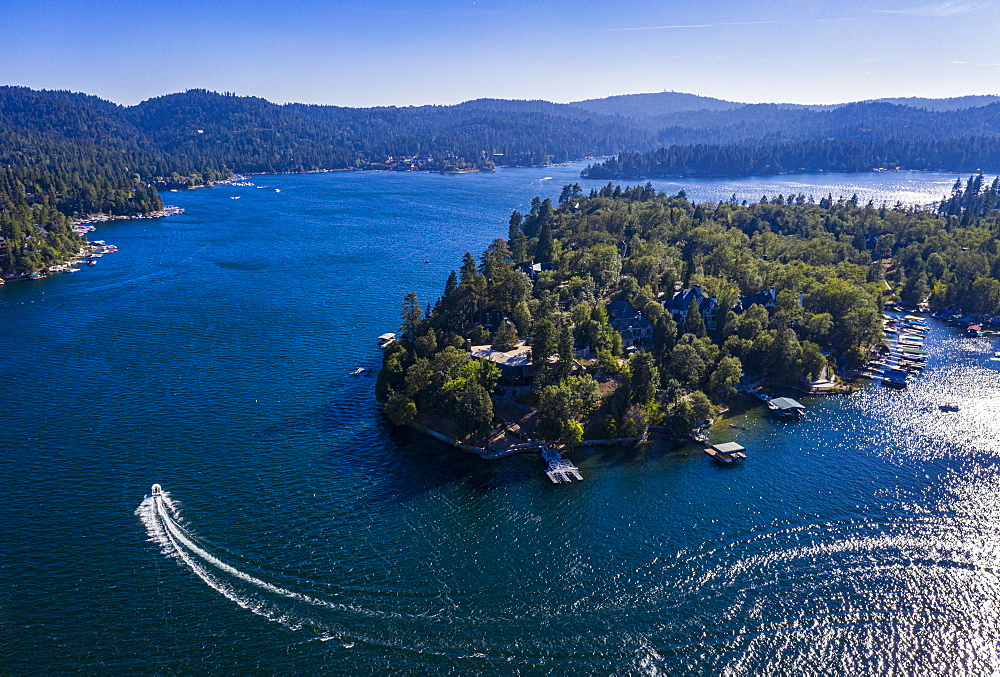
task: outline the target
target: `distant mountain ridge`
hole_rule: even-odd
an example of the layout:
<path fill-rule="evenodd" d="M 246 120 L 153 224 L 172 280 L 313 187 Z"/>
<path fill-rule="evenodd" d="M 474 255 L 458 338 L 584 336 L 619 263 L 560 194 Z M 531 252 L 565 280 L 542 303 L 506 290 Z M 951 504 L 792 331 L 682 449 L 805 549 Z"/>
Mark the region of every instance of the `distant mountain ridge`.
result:
<path fill-rule="evenodd" d="M 568 105 L 596 113 L 608 115 L 620 115 L 632 117 L 650 117 L 690 111 L 720 111 L 743 107 L 747 104 L 691 94 L 675 92 L 663 92 L 620 95 L 572 102 Z"/>
<path fill-rule="evenodd" d="M 0 87 L 0 161 L 11 167 L 44 167 L 59 172 L 109 162 L 147 178 L 178 181 L 178 177 L 239 172 L 269 172 L 362 168 L 462 170 L 561 162 L 584 157 L 651 151 L 660 147 L 700 145 L 763 147 L 807 141 L 835 140 L 868 143 L 938 142 L 962 138 L 993 138 L 1000 134 L 1000 96 L 986 96 L 856 102 L 824 107 L 783 104 L 746 104 L 678 92 L 624 95 L 565 104 L 539 100 L 475 99 L 455 105 L 357 108 L 293 103 L 279 105 L 263 99 L 196 89 L 149 99 L 133 106 L 121 106 L 90 95 L 60 91 L 37 91 L 22 87 Z M 964 156 L 963 167 L 975 157 Z"/>
<path fill-rule="evenodd" d="M 609 96 L 604 98 L 572 102 L 567 105 L 598 113 L 608 115 L 619 115 L 637 118 L 654 118 L 673 114 L 706 111 L 727 111 L 756 106 L 772 107 L 776 109 L 804 109 L 818 111 L 830 110 L 856 103 L 889 103 L 914 108 L 920 108 L 932 111 L 951 111 L 988 105 L 1000 101 L 1000 95 L 973 95 L 938 99 L 914 97 L 883 98 L 833 104 L 810 104 L 774 103 L 750 104 L 678 92 L 659 92 Z"/>
<path fill-rule="evenodd" d="M 877 99 L 877 101 L 934 111 L 947 111 L 986 106 L 1000 101 L 1000 96 L 994 95 L 971 95 L 966 96 L 936 99 L 922 98 L 918 97 L 886 98 Z"/>

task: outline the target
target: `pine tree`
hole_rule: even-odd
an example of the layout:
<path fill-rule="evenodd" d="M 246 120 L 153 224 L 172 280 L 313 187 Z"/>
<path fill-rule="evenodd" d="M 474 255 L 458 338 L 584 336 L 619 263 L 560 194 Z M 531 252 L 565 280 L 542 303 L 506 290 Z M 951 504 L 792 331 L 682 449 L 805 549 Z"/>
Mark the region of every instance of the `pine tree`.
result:
<path fill-rule="evenodd" d="M 554 240 L 549 223 L 546 220 L 543 224 L 539 233 L 538 241 L 535 252 L 534 260 L 537 262 L 551 262 L 554 254 Z"/>
<path fill-rule="evenodd" d="M 698 303 L 696 298 L 692 298 L 688 311 L 684 319 L 683 326 L 683 332 L 692 334 L 699 338 L 707 336 L 707 331 L 699 309 Z"/>
<path fill-rule="evenodd" d="M 518 338 L 516 331 L 510 322 L 504 320 L 500 325 L 493 338 L 492 349 L 504 352 L 512 350 L 517 346 Z"/>
<path fill-rule="evenodd" d="M 401 331 L 407 340 L 412 340 L 417 326 L 422 318 L 423 313 L 416 293 L 411 291 L 406 296 L 403 303 L 401 314 L 403 321 L 401 327 Z"/>

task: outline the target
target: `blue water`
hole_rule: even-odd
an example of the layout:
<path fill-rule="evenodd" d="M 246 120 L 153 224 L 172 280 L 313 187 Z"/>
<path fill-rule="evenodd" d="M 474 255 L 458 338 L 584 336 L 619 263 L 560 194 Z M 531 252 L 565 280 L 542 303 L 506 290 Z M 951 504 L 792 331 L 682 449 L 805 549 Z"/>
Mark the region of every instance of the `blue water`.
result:
<path fill-rule="evenodd" d="M 348 173 L 255 177 L 256 187 L 220 187 L 165 196 L 188 211 L 176 218 L 106 224 L 94 235 L 121 248 L 84 271 L 0 288 L 0 672 L 162 673 L 225 672 L 620 674 L 986 674 L 1000 669 L 1000 465 L 1000 361 L 990 360 L 995 340 L 966 338 L 935 324 L 929 342 L 931 366 L 907 392 L 869 387 L 850 397 L 806 400 L 810 420 L 791 424 L 772 421 L 754 410 L 711 432 L 716 440 L 739 439 L 750 458 L 735 469 L 715 465 L 696 447 L 661 444 L 573 452 L 585 481 L 555 487 L 535 457 L 486 462 L 382 422 L 372 398 L 373 379 L 347 375 L 356 366 L 377 366 L 376 335 L 398 328 L 401 298 L 409 290 L 432 302 L 461 255 L 505 234 L 508 212 L 577 180 L 580 165 L 465 175 Z M 945 194 L 956 177 L 937 174 L 884 174 L 653 183 L 698 199 L 805 193 L 924 204 Z M 156 504 L 143 496 L 155 481 L 169 493 Z M 939 413 L 943 400 L 961 404 L 957 414 Z"/>

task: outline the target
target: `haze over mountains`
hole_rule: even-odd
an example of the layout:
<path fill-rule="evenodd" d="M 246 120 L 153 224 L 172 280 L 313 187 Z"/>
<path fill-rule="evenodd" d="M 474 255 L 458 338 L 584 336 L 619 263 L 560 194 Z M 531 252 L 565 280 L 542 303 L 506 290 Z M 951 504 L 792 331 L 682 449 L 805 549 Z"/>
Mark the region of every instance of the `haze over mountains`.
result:
<path fill-rule="evenodd" d="M 1000 96 L 980 96 L 933 100 L 909 99 L 818 107 L 783 104 L 743 104 L 678 92 L 626 95 L 566 104 L 537 101 L 481 99 L 450 106 L 353 108 L 303 104 L 274 104 L 263 99 L 197 90 L 161 96 L 127 107 L 84 94 L 3 86 L 0 90 L 0 160 L 11 167 L 38 166 L 67 169 L 82 155 L 113 152 L 130 156 L 128 164 L 146 178 L 228 171 L 254 172 L 385 167 L 388 158 L 420 156 L 424 159 L 397 168 L 461 169 L 540 164 L 677 145 L 771 145 L 803 140 L 918 141 L 1000 137 Z M 75 148 L 73 153 L 51 151 L 67 144 Z"/>
<path fill-rule="evenodd" d="M 427 170 L 449 172 L 544 164 L 597 156 L 616 156 L 586 171 L 591 178 L 638 179 L 650 176 L 718 176 L 810 171 L 859 171 L 896 167 L 958 171 L 1000 170 L 1000 96 L 975 96 L 936 100 L 916 99 L 860 102 L 823 107 L 782 104 L 743 104 L 676 92 L 630 95 L 570 103 L 481 99 L 450 106 L 353 108 L 303 104 L 275 104 L 260 98 L 195 90 L 153 98 L 127 107 L 86 94 L 0 86 L 0 274 L 23 274 L 66 258 L 78 244 L 70 229 L 70 216 L 100 212 L 135 214 L 156 209 L 162 204 L 155 188 L 181 188 L 247 172 L 284 172 L 349 169 Z"/>
<path fill-rule="evenodd" d="M 658 93 L 630 94 L 573 102 L 568 105 L 598 113 L 636 117 L 654 117 L 674 113 L 696 111 L 722 111 L 759 105 L 790 109 L 801 108 L 813 110 L 828 110 L 854 103 L 882 102 L 935 111 L 955 110 L 986 105 L 1000 101 L 1000 95 L 977 95 L 937 99 L 913 97 L 887 98 L 837 104 L 796 104 L 784 103 L 762 104 L 749 104 L 678 92 L 662 92 Z"/>

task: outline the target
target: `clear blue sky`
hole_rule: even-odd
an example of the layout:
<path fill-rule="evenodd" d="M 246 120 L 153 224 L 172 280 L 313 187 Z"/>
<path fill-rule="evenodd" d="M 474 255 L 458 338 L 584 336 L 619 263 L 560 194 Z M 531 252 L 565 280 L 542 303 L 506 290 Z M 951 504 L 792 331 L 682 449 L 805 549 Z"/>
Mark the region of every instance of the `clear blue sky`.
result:
<path fill-rule="evenodd" d="M 538 98 L 561 102 L 619 94 L 673 90 L 748 102 L 830 103 L 888 96 L 947 96 L 1000 93 L 1000 2 L 996 0 L 843 0 L 836 2 L 809 0 L 634 0 L 625 3 L 600 0 L 258 0 L 254 2 L 201 0 L 1 0 L 0 5 L 0 84 L 81 91 L 126 104 L 193 87 L 263 97 L 276 102 L 295 101 L 353 106 L 448 104 L 479 97 Z"/>

